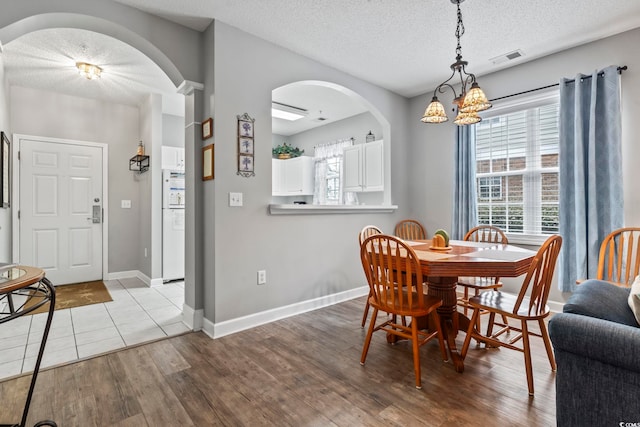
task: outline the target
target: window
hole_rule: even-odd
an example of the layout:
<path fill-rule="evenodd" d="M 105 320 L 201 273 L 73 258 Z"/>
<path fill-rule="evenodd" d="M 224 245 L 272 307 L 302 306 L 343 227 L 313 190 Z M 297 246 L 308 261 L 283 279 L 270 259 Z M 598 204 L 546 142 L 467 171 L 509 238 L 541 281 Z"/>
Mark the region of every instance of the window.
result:
<path fill-rule="evenodd" d="M 326 204 L 340 204 L 341 183 L 340 185 L 342 156 L 336 157 L 328 158 L 327 161 L 326 188 Z"/>
<path fill-rule="evenodd" d="M 343 153 L 345 148 L 353 145 L 353 139 L 342 139 L 337 141 L 320 144 L 314 147 L 315 170 L 315 180 L 313 204 L 318 205 L 352 205 L 357 204 L 357 196 L 353 193 L 343 191 L 342 175 Z"/>
<path fill-rule="evenodd" d="M 531 236 L 538 236 L 558 233 L 558 212 L 558 187 L 559 127 L 558 123 L 559 105 L 556 94 L 554 94 L 496 109 L 492 116 L 484 116 L 483 121 L 475 125 L 476 147 L 476 171 L 478 223 L 497 226 L 509 233 Z"/>
<path fill-rule="evenodd" d="M 479 200 L 500 200 L 502 197 L 502 178 L 495 176 L 488 177 L 478 177 L 478 194 Z"/>

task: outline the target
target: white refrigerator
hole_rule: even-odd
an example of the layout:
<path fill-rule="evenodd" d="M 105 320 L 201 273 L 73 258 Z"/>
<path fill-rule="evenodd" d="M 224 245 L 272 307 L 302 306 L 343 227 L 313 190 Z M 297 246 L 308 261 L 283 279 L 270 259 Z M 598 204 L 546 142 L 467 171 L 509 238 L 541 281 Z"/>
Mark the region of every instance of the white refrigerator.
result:
<path fill-rule="evenodd" d="M 185 176 L 183 171 L 163 169 L 162 216 L 163 225 L 162 230 L 162 277 L 164 282 L 184 279 L 185 229 Z"/>

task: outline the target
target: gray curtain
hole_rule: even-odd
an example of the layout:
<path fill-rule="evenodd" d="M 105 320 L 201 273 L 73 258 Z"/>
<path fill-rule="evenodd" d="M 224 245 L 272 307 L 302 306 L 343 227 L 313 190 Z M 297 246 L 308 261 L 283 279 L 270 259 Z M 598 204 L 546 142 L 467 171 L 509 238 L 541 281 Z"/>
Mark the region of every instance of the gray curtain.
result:
<path fill-rule="evenodd" d="M 467 126 L 456 126 L 456 132 L 455 159 L 454 168 L 455 174 L 453 206 L 453 221 L 451 233 L 451 239 L 462 239 L 467 231 L 477 225 L 476 172 L 476 163 L 475 156 L 476 152 L 475 135 L 475 129 L 473 125 Z"/>
<path fill-rule="evenodd" d="M 617 67 L 611 66 L 590 76 L 578 75 L 573 82 L 563 78 L 560 83 L 560 226 L 560 233 L 563 238 L 563 246 L 559 261 L 559 287 L 561 291 L 570 292 L 575 288 L 575 280 L 583 278 L 594 278 L 597 271 L 598 255 L 600 244 L 606 235 L 623 225 L 623 202 L 621 146 L 620 78 Z"/>

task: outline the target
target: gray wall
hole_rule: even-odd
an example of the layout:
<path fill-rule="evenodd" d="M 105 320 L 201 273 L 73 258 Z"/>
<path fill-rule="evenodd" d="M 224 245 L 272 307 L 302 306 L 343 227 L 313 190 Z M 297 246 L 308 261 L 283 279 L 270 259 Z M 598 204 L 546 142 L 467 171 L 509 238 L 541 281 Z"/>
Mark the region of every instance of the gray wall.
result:
<path fill-rule="evenodd" d="M 184 148 L 185 144 L 185 137 L 184 133 L 185 127 L 185 120 L 183 116 L 178 116 L 170 114 L 162 114 L 162 145 L 167 146 Z"/>
<path fill-rule="evenodd" d="M 141 237 L 139 224 L 140 212 L 140 194 L 136 174 L 128 170 L 130 158 L 135 154 L 138 141 L 142 139 L 139 130 L 140 117 L 138 108 L 126 105 L 112 103 L 13 86 L 11 90 L 11 128 L 14 133 L 20 134 L 109 144 L 109 160 L 108 183 L 109 195 L 109 254 L 108 267 L 110 272 L 138 270 Z M 132 209 L 122 209 L 120 202 L 124 199 L 132 201 Z"/>
<path fill-rule="evenodd" d="M 365 285 L 358 254 L 357 232 L 366 224 L 374 223 L 390 231 L 397 220 L 404 213 L 408 199 L 396 196 L 408 182 L 402 174 L 403 167 L 395 153 L 407 150 L 406 118 L 407 100 L 397 95 L 252 36 L 220 22 L 215 23 L 215 110 L 214 121 L 217 144 L 215 154 L 215 181 L 205 191 L 206 212 L 213 209 L 216 214 L 206 219 L 215 223 L 215 233 L 206 229 L 205 241 L 215 242 L 215 250 L 205 249 L 205 265 L 215 265 L 214 275 L 205 273 L 205 317 L 212 322 L 219 322 Z M 271 199 L 271 90 L 285 84 L 304 80 L 324 80 L 344 86 L 361 95 L 391 123 L 390 145 L 392 174 L 391 178 L 393 203 L 400 205 L 400 213 L 386 214 L 271 216 L 266 211 Z M 255 118 L 255 178 L 244 178 L 236 175 L 236 115 L 246 113 Z M 228 195 L 231 191 L 244 193 L 244 208 L 228 208 Z M 268 282 L 266 286 L 256 286 L 256 271 L 266 269 Z"/>
<path fill-rule="evenodd" d="M 140 119 L 139 128 L 140 138 L 143 142 L 145 146 L 145 154 L 150 156 L 150 171 L 141 174 L 137 173 L 133 174 L 135 180 L 138 184 L 139 198 L 138 197 L 139 211 L 138 223 L 139 235 L 139 247 L 136 254 L 138 270 L 149 277 L 152 277 L 152 255 L 153 251 L 152 244 L 152 199 L 151 194 L 153 182 L 152 170 L 158 167 L 156 160 L 161 158 L 153 156 L 153 104 L 153 100 L 150 95 L 140 106 Z"/>
<path fill-rule="evenodd" d="M 142 198 L 151 196 L 151 208 L 150 212 L 151 240 L 150 244 L 151 250 L 151 262 L 152 262 L 150 274 L 145 272 L 151 279 L 158 281 L 153 285 L 159 285 L 162 277 L 162 184 L 161 151 L 163 135 L 162 96 L 158 94 L 151 94 L 149 103 L 150 109 L 148 116 L 151 118 L 151 129 L 150 142 L 152 140 L 150 156 L 155 159 L 155 163 L 146 174 L 151 180 L 151 184 L 145 188 L 149 192 L 141 195 Z M 142 218 L 144 222 L 144 216 Z"/>
<path fill-rule="evenodd" d="M 313 156 L 313 150 L 316 145 L 341 139 L 354 138 L 354 143 L 357 144 L 365 143 L 365 136 L 370 131 L 380 139 L 382 138 L 382 127 L 371 113 L 367 112 L 338 121 L 334 122 L 299 133 L 288 137 L 284 137 L 288 144 L 291 144 L 305 150 L 304 155 Z"/>
<path fill-rule="evenodd" d="M 3 59 L 0 54 L 0 130 L 4 131 L 12 143 L 12 140 L 9 114 L 10 108 L 8 83 L 5 76 Z M 11 238 L 12 234 L 11 229 L 11 208 L 4 209 L 0 208 L 0 262 L 11 262 Z"/>
<path fill-rule="evenodd" d="M 640 195 L 638 184 L 640 180 L 640 169 L 636 164 L 640 156 L 640 146 L 638 142 L 639 126 L 637 118 L 640 114 L 640 52 L 638 48 L 640 28 L 631 31 L 548 56 L 502 71 L 478 78 L 479 83 L 491 99 L 559 82 L 561 77 L 571 78 L 580 73 L 589 73 L 610 65 L 626 65 L 630 68 L 622 74 L 622 121 L 623 167 L 625 202 L 625 223 L 631 226 L 640 224 Z M 412 174 L 410 189 L 414 201 L 413 208 L 418 217 L 427 218 L 427 227 L 451 227 L 453 179 L 454 125 L 450 122 L 440 125 L 422 124 L 419 120 L 432 96 L 431 92 L 411 99 L 408 120 L 412 151 L 413 155 L 405 163 Z M 561 294 L 555 285 L 549 299 L 553 301 L 564 302 L 569 294 Z M 522 280 L 506 280 L 505 289 L 517 292 Z M 447 94 L 440 97 L 446 106 L 450 99 Z M 468 68 L 473 72 L 473 64 Z"/>

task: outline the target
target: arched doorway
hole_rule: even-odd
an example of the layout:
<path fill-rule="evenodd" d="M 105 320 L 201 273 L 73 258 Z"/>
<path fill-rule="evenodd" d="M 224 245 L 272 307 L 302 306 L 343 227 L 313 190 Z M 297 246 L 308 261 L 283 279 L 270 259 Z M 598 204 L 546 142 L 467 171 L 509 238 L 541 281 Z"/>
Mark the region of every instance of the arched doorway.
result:
<path fill-rule="evenodd" d="M 190 92 L 177 69 L 166 56 L 141 37 L 130 33 L 124 38 L 142 49 L 106 34 L 119 34 L 118 24 L 108 25 L 103 21 L 92 17 L 86 17 L 85 24 L 98 23 L 97 29 L 105 32 L 92 31 L 82 28 L 63 28 L 60 18 L 42 15 L 22 20 L 19 26 L 9 25 L 2 29 L 4 48 L 3 60 L 7 77 L 10 81 L 20 73 L 30 78 L 29 84 L 14 83 L 12 105 L 22 107 L 12 110 L 12 121 L 4 120 L 3 126 L 10 127 L 13 134 L 48 136 L 59 139 L 93 142 L 97 141 L 109 145 L 107 178 L 110 182 L 103 196 L 109 202 L 104 217 L 108 218 L 103 234 L 105 241 L 104 279 L 109 279 L 115 274 L 115 280 L 145 269 L 145 277 L 153 281 L 159 268 L 151 258 L 156 256 L 160 243 L 155 235 L 159 224 L 160 196 L 158 188 L 161 184 L 159 176 L 152 176 L 153 168 L 148 173 L 136 175 L 127 169 L 127 161 L 134 154 L 139 139 L 150 141 L 146 147 L 151 157 L 157 159 L 159 165 L 164 109 L 167 105 L 162 94 L 185 98 L 176 94 L 178 83 L 184 93 Z M 103 65 L 104 75 L 99 82 L 84 80 L 78 77 L 74 65 L 81 55 L 90 60 L 92 46 L 96 46 L 93 57 Z M 89 83 L 100 83 L 108 96 L 102 99 Z M 75 87 L 69 87 L 67 80 L 56 80 L 66 73 L 73 73 Z M 36 106 L 30 119 L 19 112 L 28 105 Z M 19 230 L 17 219 L 19 203 L 12 206 L 14 221 L 13 230 Z M 139 120 L 126 120 L 127 113 L 139 108 Z M 136 100 L 132 93 L 146 88 L 148 94 Z M 65 111 L 68 121 L 56 120 L 56 114 Z M 14 194 L 19 202 L 19 182 L 14 181 Z M 141 260 L 133 267 L 125 262 L 136 258 Z M 15 52 L 28 53 L 26 57 L 12 56 Z M 160 86 L 150 82 L 155 79 L 164 81 Z M 185 107 L 183 98 L 180 114 L 184 117 Z M 122 243 L 114 247 L 111 243 L 120 238 Z M 134 338 L 123 341 L 125 345 L 135 342 Z M 77 15 L 71 27 L 80 22 Z M 53 114 L 42 114 L 47 107 Z M 143 205 L 149 215 L 141 213 Z M 185 159 L 188 166 L 194 159 Z M 154 334 L 147 334 L 146 338 L 152 339 Z M 144 241 L 138 248 L 134 243 Z M 133 254 L 126 253 L 133 246 Z M 14 231 L 16 242 L 19 232 Z M 182 135 L 188 134 L 182 127 Z M 7 39 L 8 32 L 14 36 Z M 129 214 L 135 211 L 138 217 Z M 194 98 L 186 96 L 192 103 Z M 13 253 L 19 252 L 14 246 Z"/>

